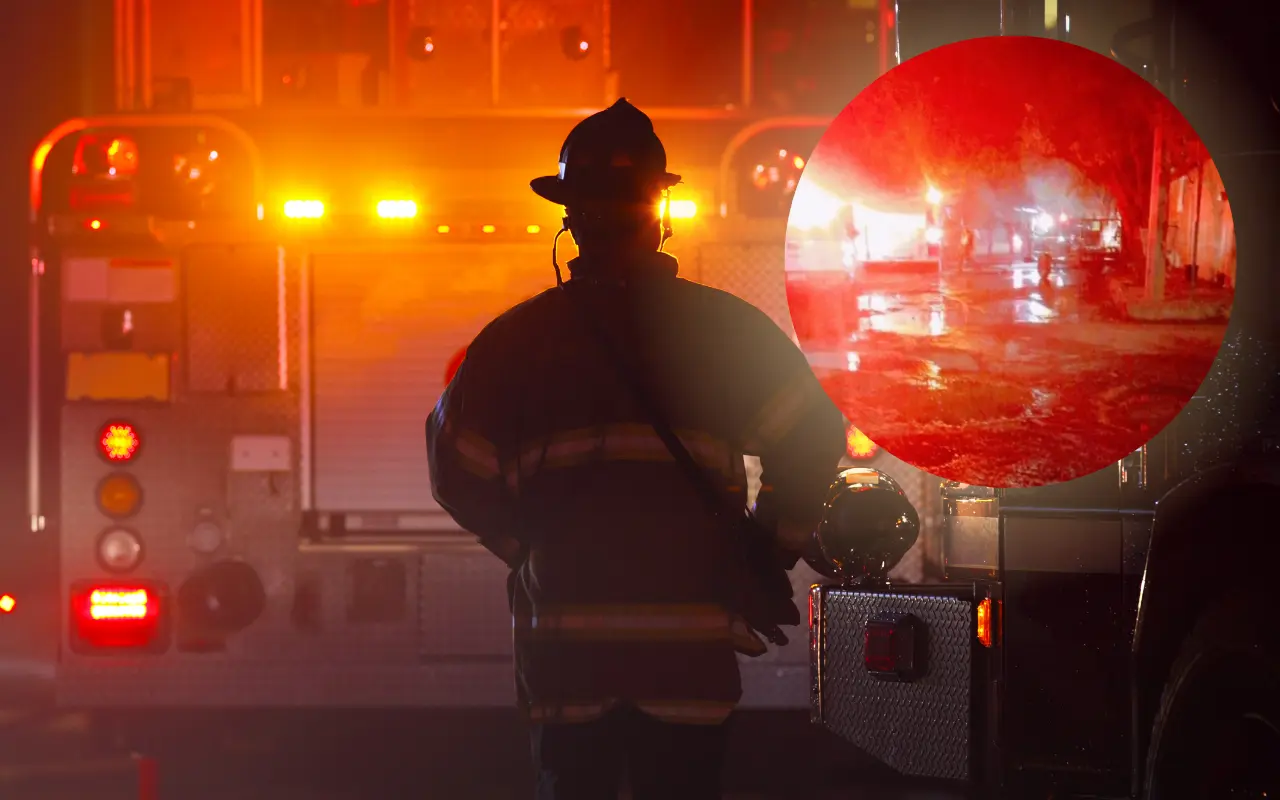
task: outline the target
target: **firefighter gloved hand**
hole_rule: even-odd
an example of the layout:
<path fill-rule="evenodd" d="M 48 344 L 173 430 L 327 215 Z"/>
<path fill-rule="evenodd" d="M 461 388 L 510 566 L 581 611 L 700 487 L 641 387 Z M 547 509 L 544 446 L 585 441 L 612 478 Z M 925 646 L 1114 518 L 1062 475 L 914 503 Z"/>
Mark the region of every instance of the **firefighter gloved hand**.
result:
<path fill-rule="evenodd" d="M 764 654 L 768 649 L 766 644 L 747 624 L 743 618 L 735 615 L 731 620 L 731 636 L 735 651 L 753 658 Z"/>

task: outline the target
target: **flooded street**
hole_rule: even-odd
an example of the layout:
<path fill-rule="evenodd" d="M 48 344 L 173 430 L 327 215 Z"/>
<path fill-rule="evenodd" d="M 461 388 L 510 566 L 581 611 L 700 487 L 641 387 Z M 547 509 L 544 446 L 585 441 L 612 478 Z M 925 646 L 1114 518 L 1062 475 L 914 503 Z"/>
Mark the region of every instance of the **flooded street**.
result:
<path fill-rule="evenodd" d="M 841 292 L 805 292 L 792 282 L 791 297 L 801 345 L 828 392 L 856 426 L 892 454 L 931 473 L 975 483 L 1009 486 L 1061 481 L 1092 472 L 1150 438 L 1179 412 L 1204 378 L 1222 341 L 1224 323 L 1137 323 L 1123 319 L 1112 302 L 1107 283 L 1057 261 L 1048 280 L 1041 282 L 1034 264 L 991 260 L 961 270 L 908 273 L 860 268 Z"/>

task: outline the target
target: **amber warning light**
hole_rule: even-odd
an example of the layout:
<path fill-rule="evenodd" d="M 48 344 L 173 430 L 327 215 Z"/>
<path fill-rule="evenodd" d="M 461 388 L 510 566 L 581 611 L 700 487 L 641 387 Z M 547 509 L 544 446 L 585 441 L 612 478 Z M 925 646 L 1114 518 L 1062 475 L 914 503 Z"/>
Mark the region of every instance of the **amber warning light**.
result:
<path fill-rule="evenodd" d="M 110 423 L 103 427 L 99 440 L 99 447 L 104 457 L 109 461 L 120 463 L 130 461 L 135 455 L 140 445 L 140 440 L 136 431 L 131 425 L 124 423 Z"/>
<path fill-rule="evenodd" d="M 878 446 L 856 427 L 850 426 L 847 430 L 847 453 L 850 458 L 856 460 L 864 460 L 872 458 L 879 450 Z"/>
<path fill-rule="evenodd" d="M 993 643 L 993 607 L 991 598 L 985 598 L 977 605 L 977 637 L 982 645 L 989 648 Z"/>

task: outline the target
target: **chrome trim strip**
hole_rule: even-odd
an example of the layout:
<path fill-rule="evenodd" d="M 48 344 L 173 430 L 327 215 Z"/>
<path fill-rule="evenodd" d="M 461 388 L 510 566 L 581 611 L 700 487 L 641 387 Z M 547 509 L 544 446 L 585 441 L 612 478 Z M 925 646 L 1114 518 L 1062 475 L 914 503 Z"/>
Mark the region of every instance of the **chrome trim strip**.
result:
<path fill-rule="evenodd" d="M 313 507 L 312 422 L 311 343 L 310 297 L 311 287 L 310 273 L 311 263 L 310 253 L 300 254 L 299 267 L 299 322 L 298 326 L 299 370 L 299 484 L 300 509 L 304 512 L 311 511 Z"/>
<path fill-rule="evenodd" d="M 31 532 L 43 530 L 44 520 L 41 511 L 41 415 L 40 411 L 41 393 L 40 280 L 45 271 L 45 262 L 39 257 L 38 250 L 32 248 L 29 298 L 28 403 L 29 448 L 28 459 L 28 509 Z"/>

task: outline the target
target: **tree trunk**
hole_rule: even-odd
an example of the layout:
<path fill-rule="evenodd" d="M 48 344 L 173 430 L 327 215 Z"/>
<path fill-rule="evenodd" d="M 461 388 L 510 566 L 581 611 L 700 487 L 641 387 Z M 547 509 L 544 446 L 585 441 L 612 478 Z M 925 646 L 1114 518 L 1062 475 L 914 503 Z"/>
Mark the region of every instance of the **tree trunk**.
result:
<path fill-rule="evenodd" d="M 1121 262 L 1127 270 L 1135 275 L 1142 274 L 1140 269 L 1145 263 L 1145 249 L 1141 233 L 1144 226 L 1143 219 L 1145 212 L 1138 204 L 1117 201 L 1117 209 L 1121 222 Z"/>

